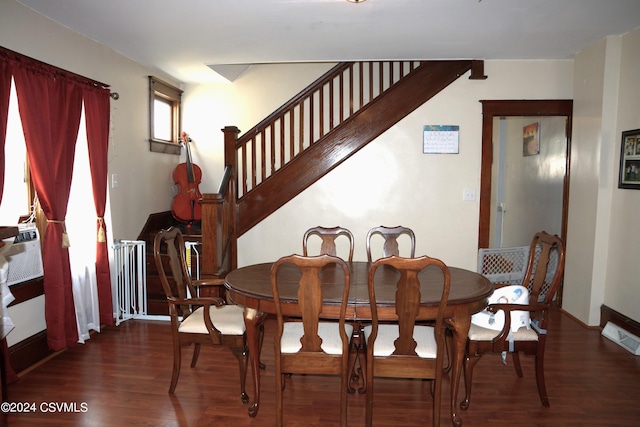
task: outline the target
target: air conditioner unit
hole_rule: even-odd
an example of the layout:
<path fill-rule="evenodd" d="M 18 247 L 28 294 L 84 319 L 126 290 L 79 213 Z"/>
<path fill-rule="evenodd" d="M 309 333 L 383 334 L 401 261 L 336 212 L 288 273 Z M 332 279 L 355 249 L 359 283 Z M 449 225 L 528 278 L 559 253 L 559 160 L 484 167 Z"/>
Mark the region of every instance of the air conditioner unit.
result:
<path fill-rule="evenodd" d="M 43 267 L 39 233 L 35 225 L 31 223 L 29 224 L 18 224 L 19 234 L 14 239 L 5 239 L 5 245 L 0 252 L 0 255 L 5 257 L 9 265 L 7 281 L 7 285 L 10 286 L 43 276 Z"/>
<path fill-rule="evenodd" d="M 602 332 L 602 335 L 623 347 L 635 355 L 640 355 L 640 338 L 634 335 L 620 327 L 608 321 Z"/>

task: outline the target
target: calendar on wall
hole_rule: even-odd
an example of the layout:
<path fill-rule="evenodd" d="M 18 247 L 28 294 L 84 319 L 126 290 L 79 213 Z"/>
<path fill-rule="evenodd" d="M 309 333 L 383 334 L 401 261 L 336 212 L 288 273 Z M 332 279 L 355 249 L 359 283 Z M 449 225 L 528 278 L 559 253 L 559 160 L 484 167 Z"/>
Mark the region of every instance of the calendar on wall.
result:
<path fill-rule="evenodd" d="M 459 154 L 459 126 L 455 125 L 451 126 L 443 125 L 425 125 L 423 131 L 423 153 L 428 154 L 438 154 L 442 153 L 451 154 Z"/>

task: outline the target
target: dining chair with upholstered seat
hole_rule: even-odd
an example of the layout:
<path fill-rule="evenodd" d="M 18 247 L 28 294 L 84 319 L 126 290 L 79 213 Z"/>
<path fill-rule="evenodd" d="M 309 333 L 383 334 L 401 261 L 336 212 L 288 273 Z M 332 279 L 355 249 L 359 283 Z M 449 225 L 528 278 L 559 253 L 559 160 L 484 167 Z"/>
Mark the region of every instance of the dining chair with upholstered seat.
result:
<path fill-rule="evenodd" d="M 364 328 L 366 359 L 366 382 L 367 386 L 366 405 L 366 425 L 370 427 L 373 419 L 374 377 L 401 378 L 419 378 L 432 380 L 433 426 L 439 426 L 443 369 L 445 355 L 445 320 L 444 315 L 448 302 L 450 287 L 450 273 L 448 267 L 440 260 L 426 256 L 415 258 L 404 258 L 393 255 L 376 261 L 369 270 L 368 285 L 372 322 Z M 434 308 L 421 307 L 421 293 L 428 290 L 422 289 L 418 273 L 429 268 L 437 270 L 443 280 L 435 283 L 437 287 L 436 292 L 442 292 L 435 316 L 423 312 Z M 376 276 L 380 274 L 397 276 L 395 294 L 396 299 L 394 307 L 379 307 L 376 303 Z M 390 324 L 378 324 L 378 311 L 382 309 L 394 312 L 397 320 Z M 420 324 L 419 320 L 427 318 L 434 319 L 433 325 Z"/>
<path fill-rule="evenodd" d="M 415 258 L 415 248 L 416 240 L 414 232 L 410 228 L 401 226 L 392 227 L 380 226 L 369 230 L 366 236 L 366 249 L 368 261 L 372 262 L 372 247 L 371 242 L 373 237 L 378 235 L 382 237 L 384 240 L 382 248 L 382 257 L 387 257 L 393 255 L 400 256 L 399 249 L 399 243 L 398 239 L 403 235 L 409 236 L 410 242 L 410 258 Z"/>
<path fill-rule="evenodd" d="M 309 257 L 294 255 L 283 257 L 274 263 L 271 272 L 271 284 L 276 311 L 277 327 L 274 335 L 276 391 L 276 426 L 283 426 L 283 408 L 284 374 L 327 374 L 340 375 L 341 380 L 340 397 L 340 414 L 341 426 L 346 426 L 347 416 L 347 397 L 349 344 L 353 326 L 345 322 L 350 284 L 350 272 L 347 264 L 340 258 L 326 254 Z M 279 283 L 278 271 L 285 268 L 294 268 L 300 271 L 300 275 L 297 283 Z M 281 285 L 298 296 L 298 304 L 288 304 L 280 295 Z M 339 310 L 339 322 L 322 321 L 320 315 L 323 310 Z M 332 278 L 332 282 L 341 284 L 332 291 L 323 289 L 323 275 Z"/>
<path fill-rule="evenodd" d="M 473 372 L 474 367 L 483 355 L 488 353 L 501 354 L 506 365 L 506 353 L 510 352 L 516 372 L 519 377 L 523 376 L 519 355 L 520 352 L 535 356 L 535 371 L 537 387 L 542 405 L 548 407 L 549 403 L 544 376 L 544 355 L 549 319 L 549 310 L 563 277 L 565 253 L 563 241 L 556 235 L 551 235 L 543 231 L 535 234 L 530 246 L 526 270 L 521 285 L 529 290 L 528 304 L 506 303 L 490 304 L 486 310 L 491 313 L 504 312 L 504 324 L 500 330 L 491 329 L 471 323 L 467 342 L 463 366 L 465 382 L 465 398 L 460 404 L 461 409 L 468 409 L 470 402 Z M 530 327 L 522 326 L 514 331 L 511 314 L 515 311 L 529 313 Z M 557 257 L 556 271 L 548 275 L 549 261 L 553 255 Z"/>
<path fill-rule="evenodd" d="M 228 345 L 238 361 L 240 370 L 240 390 L 242 402 L 247 403 L 249 398 L 245 390 L 245 384 L 248 360 L 248 349 L 246 338 L 243 308 L 235 305 L 227 305 L 223 299 L 211 297 L 199 297 L 198 287 L 213 285 L 205 280 L 192 280 L 185 258 L 185 244 L 182 234 L 178 228 L 172 227 L 157 233 L 154 239 L 154 258 L 162 286 L 168 302 L 173 340 L 173 372 L 168 393 L 173 394 L 177 384 L 181 366 L 181 350 L 183 346 L 195 345 L 190 367 L 196 367 L 201 345 Z"/>
<path fill-rule="evenodd" d="M 321 240 L 319 254 L 324 254 L 336 256 L 338 252 L 336 242 L 339 238 L 346 238 L 349 245 L 349 249 L 348 258 L 341 257 L 351 263 L 353 259 L 355 240 L 351 231 L 345 228 L 339 226 L 330 228 L 326 227 L 319 226 L 308 229 L 304 234 L 303 239 L 303 255 L 308 257 L 308 242 L 312 236 L 318 236 Z M 354 330 L 350 347 L 349 370 L 352 374 L 347 391 L 351 394 L 355 393 L 356 388 L 351 386 L 351 383 L 359 383 L 358 389 L 362 395 L 365 392 L 364 375 L 361 368 L 356 365 L 356 360 L 361 360 L 360 366 L 363 366 L 361 349 L 362 349 L 360 336 L 361 330 L 359 322 L 352 322 Z"/>
<path fill-rule="evenodd" d="M 308 243 L 311 236 L 320 236 L 321 242 L 319 254 L 325 254 L 335 256 L 337 256 L 337 249 L 336 240 L 342 236 L 348 238 L 349 250 L 348 258 L 341 257 L 349 261 L 349 262 L 353 261 L 354 245 L 354 237 L 351 231 L 345 228 L 339 226 L 330 228 L 326 227 L 319 226 L 308 229 L 303 236 L 303 255 L 308 257 Z"/>

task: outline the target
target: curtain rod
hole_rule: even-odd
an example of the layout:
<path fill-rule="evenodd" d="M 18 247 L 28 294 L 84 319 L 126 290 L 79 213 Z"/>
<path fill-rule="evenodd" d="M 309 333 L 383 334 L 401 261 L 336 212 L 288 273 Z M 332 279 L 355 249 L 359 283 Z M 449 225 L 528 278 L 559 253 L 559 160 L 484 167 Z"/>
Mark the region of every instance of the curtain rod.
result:
<path fill-rule="evenodd" d="M 22 62 L 28 63 L 30 62 L 39 66 L 50 69 L 49 71 L 74 78 L 87 84 L 106 89 L 110 88 L 110 85 L 94 80 L 58 67 L 52 65 L 0 46 L 0 55 L 12 59 Z M 116 92 L 110 92 L 110 97 L 114 100 L 118 100 L 120 95 Z"/>

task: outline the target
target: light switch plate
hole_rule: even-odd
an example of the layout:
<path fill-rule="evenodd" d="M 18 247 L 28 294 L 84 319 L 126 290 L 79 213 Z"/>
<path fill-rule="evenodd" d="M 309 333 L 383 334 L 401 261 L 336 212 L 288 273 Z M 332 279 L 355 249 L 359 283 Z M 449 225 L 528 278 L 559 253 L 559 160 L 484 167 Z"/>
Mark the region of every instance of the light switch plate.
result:
<path fill-rule="evenodd" d="M 476 190 L 474 189 L 468 189 L 468 188 L 463 190 L 463 201 L 475 201 L 476 199 Z"/>

